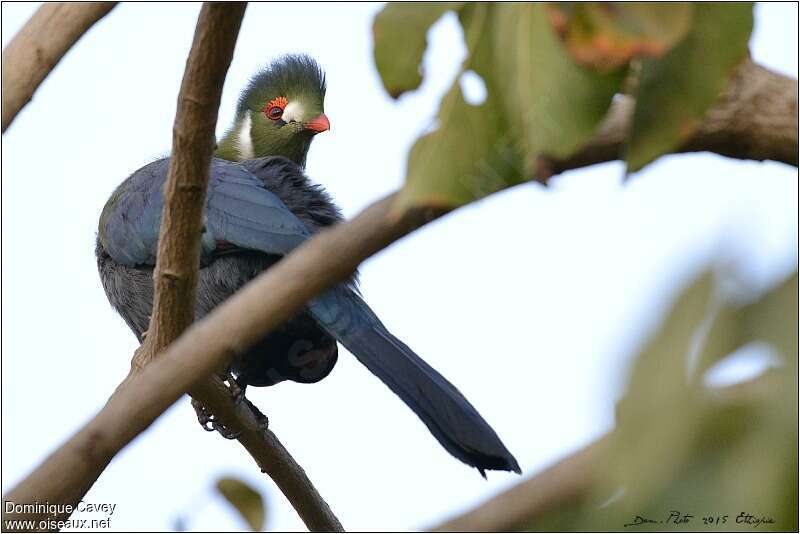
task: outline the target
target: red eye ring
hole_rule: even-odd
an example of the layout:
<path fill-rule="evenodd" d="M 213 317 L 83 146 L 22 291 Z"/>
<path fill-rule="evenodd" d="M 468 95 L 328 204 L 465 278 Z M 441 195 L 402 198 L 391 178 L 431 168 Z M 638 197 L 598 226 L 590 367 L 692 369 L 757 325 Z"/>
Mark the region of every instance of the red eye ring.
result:
<path fill-rule="evenodd" d="M 263 108 L 263 111 L 268 118 L 274 121 L 281 119 L 284 110 L 288 103 L 287 99 L 281 96 L 273 99 Z"/>

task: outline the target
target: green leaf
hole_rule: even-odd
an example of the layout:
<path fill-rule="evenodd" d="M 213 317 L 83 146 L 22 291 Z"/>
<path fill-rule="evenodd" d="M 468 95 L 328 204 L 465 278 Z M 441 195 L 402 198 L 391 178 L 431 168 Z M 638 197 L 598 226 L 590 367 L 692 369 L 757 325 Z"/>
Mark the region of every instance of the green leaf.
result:
<path fill-rule="evenodd" d="M 693 436 L 685 429 L 693 429 L 701 416 L 697 392 L 690 389 L 686 374 L 689 351 L 695 335 L 707 314 L 714 284 L 712 273 L 706 273 L 681 294 L 659 329 L 645 345 L 632 367 L 627 394 L 619 404 L 617 427 L 612 437 L 613 458 L 604 463 L 604 477 L 612 487 L 636 485 L 636 493 L 628 498 L 628 507 L 641 508 L 655 492 L 674 476 L 674 466 L 684 461 L 691 451 Z M 653 453 L 658 450 L 658 461 L 654 460 Z M 662 415 L 667 410 L 671 413 L 669 417 Z"/>
<path fill-rule="evenodd" d="M 744 316 L 744 335 L 751 339 L 760 339 L 772 344 L 779 353 L 791 364 L 796 367 L 798 356 L 798 275 L 796 270 L 791 276 L 770 291 L 756 302 L 745 307 L 742 312 Z"/>
<path fill-rule="evenodd" d="M 580 148 L 588 141 L 607 112 L 614 94 L 619 90 L 626 71 L 621 69 L 605 74 L 596 72 L 576 64 L 559 42 L 554 30 L 548 22 L 545 5 L 538 3 L 508 4 L 502 3 L 494 7 L 498 13 L 497 21 L 494 76 L 503 90 L 501 98 L 505 104 L 508 116 L 520 129 L 529 167 L 533 165 L 536 158 L 544 154 L 558 158 L 565 158 Z"/>
<path fill-rule="evenodd" d="M 651 2 L 553 2 L 547 6 L 550 22 L 556 30 L 572 56 L 581 64 L 602 71 L 609 71 L 626 64 L 636 57 L 662 56 L 685 36 L 690 26 L 692 15 L 692 4 L 688 2 L 655 3 Z"/>
<path fill-rule="evenodd" d="M 395 3 L 389 2 L 376 17 L 373 24 L 374 50 L 375 63 L 386 91 L 394 98 L 398 98 L 402 93 L 418 88 L 422 81 L 421 62 L 427 46 L 426 34 L 429 28 L 448 10 L 459 10 L 460 3 L 435 2 L 417 3 Z"/>
<path fill-rule="evenodd" d="M 709 272 L 686 290 L 634 362 L 627 394 L 621 405 L 617 424 L 603 458 L 591 476 L 598 481 L 589 501 L 594 502 L 623 488 L 622 496 L 603 508 L 585 509 L 574 530 L 620 531 L 638 515 L 657 522 L 629 528 L 638 531 L 755 531 L 756 526 L 736 521 L 741 512 L 774 521 L 757 526 L 758 531 L 795 531 L 797 527 L 797 371 L 770 371 L 753 381 L 723 389 L 706 389 L 700 381 L 688 382 L 685 378 L 686 355 L 709 308 L 715 284 Z M 748 324 L 776 323 L 769 331 L 796 330 L 796 314 L 788 313 L 792 291 L 796 309 L 796 275 L 755 303 L 720 316 L 728 322 L 745 327 L 735 339 L 752 339 Z M 710 336 L 735 334 L 736 328 L 712 329 Z M 686 523 L 676 523 L 671 511 L 692 516 Z M 720 518 L 720 523 L 703 521 L 704 517 Z"/>
<path fill-rule="evenodd" d="M 252 531 L 260 531 L 264 529 L 265 515 L 265 507 L 264 500 L 261 494 L 249 485 L 239 479 L 231 477 L 223 477 L 218 480 L 216 484 L 216 488 L 219 492 L 238 512 L 247 523 Z"/>
<path fill-rule="evenodd" d="M 502 189 L 522 182 L 532 176 L 538 156 L 566 157 L 579 148 L 589 139 L 604 116 L 625 75 L 622 70 L 609 74 L 596 73 L 577 65 L 559 43 L 555 34 L 545 19 L 544 8 L 537 4 L 478 3 L 465 5 L 459 12 L 469 53 L 464 69 L 471 69 L 483 79 L 487 89 L 487 99 L 478 106 L 466 103 L 457 80 L 443 99 L 437 116 L 438 128 L 417 140 L 409 155 L 406 184 L 398 198 L 398 208 L 419 205 L 452 208 L 475 200 Z"/>
<path fill-rule="evenodd" d="M 397 199 L 397 206 L 403 208 L 416 205 L 449 208 L 465 204 L 523 180 L 521 159 L 513 146 L 513 139 L 503 136 L 507 129 L 495 102 L 488 100 L 482 105 L 477 107 L 471 106 L 464 101 L 460 88 L 456 84 L 443 99 L 441 117 L 442 125 L 439 129 L 418 139 L 410 151 L 406 182 Z"/>
<path fill-rule="evenodd" d="M 798 333 L 796 327 L 798 323 L 798 278 L 796 272 L 751 304 L 741 307 L 724 304 L 714 318 L 699 356 L 696 371 L 697 376 L 702 376 L 705 371 L 718 361 L 739 348 L 753 341 L 764 341 L 771 344 L 792 366 L 796 366 L 798 350 Z"/>
<path fill-rule="evenodd" d="M 628 172 L 635 172 L 658 157 L 679 147 L 694 131 L 706 112 L 722 93 L 735 67 L 747 56 L 749 38 L 753 24 L 752 3 L 699 2 L 694 5 L 694 14 L 691 27 L 685 38 L 670 52 L 661 58 L 645 60 L 642 65 L 632 129 L 627 154 Z"/>
<path fill-rule="evenodd" d="M 505 117 L 505 111 L 498 96 L 500 92 L 490 67 L 494 57 L 492 42 L 494 13 L 492 7 L 484 3 L 466 5 L 459 14 L 471 55 L 468 59 L 466 66 L 482 76 L 487 88 L 487 98 L 481 105 L 471 105 L 465 102 L 457 79 L 442 101 L 437 118 L 439 128 L 417 140 L 409 154 L 405 186 L 398 197 L 397 206 L 403 208 L 415 205 L 450 207 L 461 205 L 523 180 L 520 154 L 514 150 L 515 138 Z"/>

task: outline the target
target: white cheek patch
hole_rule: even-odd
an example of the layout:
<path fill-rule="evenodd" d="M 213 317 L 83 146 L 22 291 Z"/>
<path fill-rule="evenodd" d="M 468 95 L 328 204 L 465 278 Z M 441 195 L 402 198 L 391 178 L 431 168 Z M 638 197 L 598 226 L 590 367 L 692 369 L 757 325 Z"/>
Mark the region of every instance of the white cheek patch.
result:
<path fill-rule="evenodd" d="M 286 122 L 296 121 L 300 122 L 303 115 L 302 114 L 303 109 L 301 103 L 294 101 L 287 104 L 284 110 L 283 114 L 281 118 Z"/>
<path fill-rule="evenodd" d="M 252 159 L 254 156 L 254 150 L 252 140 L 251 129 L 252 123 L 251 116 L 251 112 L 247 111 L 241 126 L 237 134 L 237 148 L 238 148 L 242 159 Z"/>

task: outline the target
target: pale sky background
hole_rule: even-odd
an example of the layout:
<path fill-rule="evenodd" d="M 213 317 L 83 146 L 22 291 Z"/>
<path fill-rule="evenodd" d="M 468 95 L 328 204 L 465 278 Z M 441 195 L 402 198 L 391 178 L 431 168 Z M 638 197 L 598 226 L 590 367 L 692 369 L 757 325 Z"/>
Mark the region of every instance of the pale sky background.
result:
<path fill-rule="evenodd" d="M 387 326 L 462 390 L 497 431 L 529 476 L 610 429 L 628 363 L 675 293 L 709 261 L 734 261 L 748 285 L 763 288 L 783 277 L 797 265 L 797 169 L 777 163 L 740 162 L 706 154 L 665 157 L 622 186 L 620 162 L 564 174 L 548 188 L 533 184 L 516 187 L 460 210 L 405 239 L 367 261 L 362 268 L 363 294 Z M 122 4 L 77 43 L 2 137 L 2 490 L 7 491 L 99 409 L 128 370 L 136 339 L 108 304 L 97 275 L 93 247 L 99 212 L 112 189 L 134 170 L 169 151 L 176 98 L 199 4 Z M 517 475 L 491 472 L 487 481 L 445 452 L 411 411 L 345 351 L 331 376 L 316 385 L 286 384 L 247 392 L 269 417 L 271 427 L 295 456 L 348 530 L 418 530 L 466 509 L 521 480 Z M 384 93 L 372 60 L 371 22 L 380 4 L 300 4 L 252 4 L 248 9 L 223 94 L 218 133 L 230 125 L 238 93 L 253 72 L 280 53 L 308 52 L 325 67 L 328 77 L 326 108 L 333 130 L 317 137 L 309 157 L 307 173 L 327 188 L 349 217 L 402 184 L 408 147 L 429 124 L 465 53 L 460 28 L 452 14 L 432 27 L 425 65 L 428 76 L 421 89 L 395 103 Z M 245 524 L 209 489 L 218 475 L 233 474 L 249 481 L 267 495 L 269 530 L 305 530 L 281 494 L 238 444 L 201 430 L 187 399 L 182 399 L 112 462 L 85 500 L 118 504 L 110 523 L 113 530 L 168 530 L 180 514 L 191 530 L 241 529 Z M 751 47 L 755 60 L 786 74 L 798 76 L 796 3 L 758 5 Z M 2 3 L 3 46 L 38 5 Z M 75 517 L 102 519 L 104 514 L 83 514 Z"/>

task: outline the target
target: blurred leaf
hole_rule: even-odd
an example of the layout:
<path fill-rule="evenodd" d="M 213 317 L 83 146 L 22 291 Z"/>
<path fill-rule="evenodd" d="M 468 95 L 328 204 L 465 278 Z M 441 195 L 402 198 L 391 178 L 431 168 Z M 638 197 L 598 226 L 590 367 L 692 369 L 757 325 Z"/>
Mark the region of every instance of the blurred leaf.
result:
<path fill-rule="evenodd" d="M 533 175 L 537 158 L 545 154 L 556 157 L 568 156 L 588 140 L 605 114 L 624 76 L 623 70 L 610 74 L 599 74 L 580 67 L 571 60 L 545 19 L 544 7 L 538 4 L 479 3 L 465 5 L 459 12 L 469 52 L 464 68 L 472 70 L 482 78 L 487 88 L 487 99 L 478 106 L 466 103 L 457 80 L 443 99 L 437 116 L 438 128 L 417 140 L 409 155 L 406 184 L 397 201 L 401 208 L 417 205 L 444 207 L 456 207 L 523 181 Z"/>
<path fill-rule="evenodd" d="M 740 335 L 740 313 L 734 306 L 724 305 L 715 313 L 694 367 L 692 375 L 697 379 L 702 379 L 706 371 L 716 363 L 745 344 Z"/>
<path fill-rule="evenodd" d="M 707 314 L 714 284 L 711 273 L 706 273 L 680 295 L 658 331 L 648 342 L 633 365 L 626 396 L 619 404 L 617 427 L 613 434 L 612 457 L 606 465 L 605 479 L 611 487 L 636 487 L 636 493 L 628 497 L 631 508 L 639 508 L 674 475 L 674 466 L 683 462 L 691 450 L 692 438 L 684 429 L 693 429 L 702 415 L 698 409 L 698 392 L 689 389 L 687 377 L 687 359 L 694 336 Z M 663 417 L 663 411 L 668 408 L 670 417 Z M 654 461 L 654 454 L 658 454 L 658 461 Z"/>
<path fill-rule="evenodd" d="M 412 6 L 401 3 L 389 2 L 378 14 L 373 22 L 374 54 L 375 62 L 385 89 L 393 98 L 397 98 L 404 92 L 418 88 L 422 81 L 421 63 L 427 44 L 426 34 L 430 27 L 448 10 L 458 10 L 461 3 L 433 2 L 417 3 Z"/>
<path fill-rule="evenodd" d="M 737 349 L 754 341 L 764 341 L 769 343 L 791 364 L 796 365 L 798 350 L 798 330 L 791 325 L 798 325 L 798 280 L 796 272 L 756 301 L 744 307 L 738 307 L 728 304 L 723 306 L 715 316 L 697 363 L 696 375 L 700 376 L 715 363 Z"/>
<path fill-rule="evenodd" d="M 493 75 L 504 92 L 499 96 L 506 106 L 506 112 L 522 133 L 522 145 L 528 154 L 529 168 L 537 157 L 543 154 L 558 158 L 564 158 L 572 154 L 589 140 L 610 106 L 613 96 L 619 89 L 626 71 L 622 69 L 604 75 L 577 65 L 561 45 L 552 27 L 548 24 L 544 4 L 531 3 L 513 4 L 502 3 L 492 7 L 498 12 L 495 55 L 492 64 L 486 66 L 485 73 L 479 72 L 485 78 Z"/>
<path fill-rule="evenodd" d="M 692 4 L 688 2 L 655 3 L 651 2 L 554 2 L 547 5 L 550 22 L 557 31 L 570 53 L 579 63 L 601 71 L 608 71 L 626 64 L 635 57 L 660 56 L 668 51 L 685 36 L 690 26 L 692 15 Z"/>
<path fill-rule="evenodd" d="M 636 423 L 635 432 L 649 434 L 666 424 L 687 443 L 684 454 L 676 455 L 670 450 L 676 440 L 668 440 L 641 452 L 649 454 L 649 463 L 637 465 L 641 470 L 625 469 L 631 476 L 626 481 L 626 495 L 602 512 L 603 524 L 597 525 L 597 514 L 588 514 L 581 529 L 619 530 L 637 516 L 653 519 L 658 523 L 636 526 L 637 531 L 753 531 L 753 525 L 735 521 L 742 511 L 757 518 L 769 518 L 774 522 L 761 524 L 756 530 L 771 531 L 797 531 L 797 430 L 796 389 L 792 395 L 790 383 L 793 379 L 785 373 L 769 373 L 748 384 L 734 386 L 724 403 L 712 402 L 709 397 L 696 396 L 690 412 L 670 404 L 662 405 Z M 629 463 L 625 451 L 619 449 L 607 459 L 611 463 L 610 470 Z M 649 479 L 661 463 L 670 468 L 670 476 L 652 485 Z M 676 523 L 672 511 L 693 517 L 686 523 Z M 702 521 L 704 517 L 720 518 L 719 523 Z M 760 395 L 748 394 L 747 389 L 759 389 Z"/>
<path fill-rule="evenodd" d="M 742 311 L 744 318 L 744 335 L 751 339 L 761 339 L 772 344 L 779 353 L 790 363 L 796 366 L 798 354 L 798 276 L 796 272 L 756 302 L 745 307 Z"/>
<path fill-rule="evenodd" d="M 441 207 L 452 207 L 465 204 L 523 180 L 521 159 L 514 149 L 511 138 L 504 136 L 504 120 L 492 98 L 477 108 L 465 103 L 459 86 L 455 85 L 442 101 L 441 128 L 418 139 L 410 151 L 406 183 L 397 200 L 397 205 L 403 208 L 414 205 Z"/>
<path fill-rule="evenodd" d="M 628 528 L 643 531 L 753 531 L 754 525 L 736 521 L 740 513 L 772 519 L 756 528 L 765 531 L 797 530 L 797 373 L 773 370 L 752 381 L 723 389 L 706 389 L 700 381 L 687 382 L 685 375 L 686 356 L 709 307 L 715 283 L 709 272 L 686 290 L 634 363 L 627 394 L 620 406 L 617 428 L 613 431 L 607 455 L 594 474 L 600 482 L 594 490 L 594 500 L 624 487 L 623 496 L 602 509 L 586 509 L 576 530 L 622 530 L 638 516 L 656 521 Z M 768 325 L 768 332 L 796 332 L 797 274 L 750 306 L 738 308 L 725 304 L 705 342 L 716 346 L 711 352 L 721 354 L 750 340 L 763 337 L 760 328 Z M 672 512 L 693 517 L 685 523 L 678 523 Z M 726 336 L 735 341 L 719 340 L 716 336 Z M 721 518 L 707 523 L 703 518 Z M 786 307 L 794 304 L 792 313 Z"/>
<path fill-rule="evenodd" d="M 642 65 L 632 129 L 627 155 L 628 172 L 637 171 L 661 155 L 674 150 L 692 134 L 707 110 L 722 93 L 735 67 L 747 56 L 749 39 L 753 24 L 752 3 L 701 2 L 694 4 L 694 14 L 691 27 L 686 37 L 670 52 L 662 58 L 645 60 Z"/>
<path fill-rule="evenodd" d="M 513 135 L 498 96 L 499 90 L 489 67 L 493 59 L 493 9 L 484 3 L 466 5 L 459 14 L 470 51 L 478 52 L 467 60 L 467 68 L 471 68 L 482 77 L 487 89 L 487 98 L 482 104 L 475 106 L 466 103 L 457 80 L 442 100 L 437 118 L 438 128 L 417 140 L 409 154 L 406 184 L 398 198 L 398 206 L 423 205 L 441 207 L 452 207 L 466 203 L 523 180 L 520 155 L 515 152 Z M 401 4 L 412 10 L 411 4 Z"/>
<path fill-rule="evenodd" d="M 218 480 L 216 484 L 216 488 L 219 492 L 239 513 L 249 526 L 252 531 L 260 531 L 264 529 L 265 515 L 265 507 L 264 500 L 261 494 L 246 483 L 237 478 L 229 477 L 223 477 Z"/>

